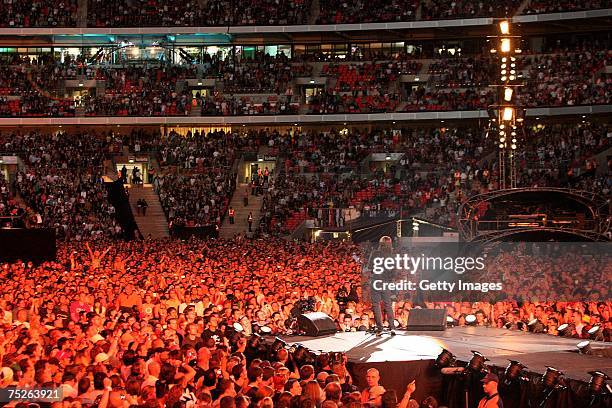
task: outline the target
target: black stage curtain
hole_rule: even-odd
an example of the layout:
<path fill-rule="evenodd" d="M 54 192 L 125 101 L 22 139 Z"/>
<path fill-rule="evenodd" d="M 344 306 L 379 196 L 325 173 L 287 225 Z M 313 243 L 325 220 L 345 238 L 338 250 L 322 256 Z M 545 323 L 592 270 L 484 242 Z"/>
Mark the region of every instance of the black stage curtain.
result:
<path fill-rule="evenodd" d="M 209 225 L 207 226 L 196 227 L 178 226 L 172 226 L 170 233 L 172 237 L 180 239 L 188 239 L 192 236 L 203 239 L 208 238 L 218 238 L 218 231 L 215 225 Z"/>
<path fill-rule="evenodd" d="M 55 230 L 50 228 L 34 228 L 32 229 L 0 229 L 0 262 L 13 262 L 17 260 L 21 260 L 25 262 L 31 261 L 36 264 L 46 261 L 54 261 L 56 257 L 56 239 Z"/>

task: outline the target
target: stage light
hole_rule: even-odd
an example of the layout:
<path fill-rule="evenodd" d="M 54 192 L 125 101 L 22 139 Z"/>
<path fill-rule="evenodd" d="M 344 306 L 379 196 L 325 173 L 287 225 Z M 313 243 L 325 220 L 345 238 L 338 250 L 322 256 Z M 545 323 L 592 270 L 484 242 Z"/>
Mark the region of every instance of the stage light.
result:
<path fill-rule="evenodd" d="M 239 323 L 237 322 L 233 324 L 233 326 L 234 330 L 239 333 L 244 331 L 244 329 L 242 325 Z"/>
<path fill-rule="evenodd" d="M 391 158 L 390 154 L 387 154 L 385 158 L 386 161 L 391 160 Z"/>
<path fill-rule="evenodd" d="M 544 331 L 545 326 L 536 318 L 531 320 L 528 324 L 528 330 L 533 333 L 543 333 Z M 516 143 L 516 139 L 513 139 L 513 142 L 512 149 L 516 149 L 515 141 Z"/>
<path fill-rule="evenodd" d="M 580 354 L 583 354 L 588 355 L 592 354 L 592 348 L 590 344 L 590 341 L 586 340 L 586 341 L 579 342 L 576 346 L 577 347 Z"/>
<path fill-rule="evenodd" d="M 500 149 L 503 149 L 504 148 L 504 144 L 502 143 L 500 143 L 499 146 Z"/>
<path fill-rule="evenodd" d="M 197 85 L 200 86 L 204 85 L 203 84 L 202 81 L 198 81 Z"/>
<path fill-rule="evenodd" d="M 483 373 L 485 366 L 485 362 L 489 360 L 483 355 L 480 352 L 472 350 L 473 355 L 468 364 L 466 368 L 468 370 L 475 373 Z"/>
<path fill-rule="evenodd" d="M 546 370 L 542 377 L 542 382 L 546 389 L 551 389 L 557 386 L 561 380 L 563 373 L 555 368 L 547 366 Z"/>
<path fill-rule="evenodd" d="M 513 92 L 512 88 L 510 88 L 506 87 L 505 89 L 504 87 L 504 100 L 508 102 L 510 102 L 512 98 Z"/>
<path fill-rule="evenodd" d="M 570 334 L 570 329 L 569 324 L 565 323 L 564 322 L 561 326 L 557 327 L 557 335 L 562 337 L 567 335 Z"/>
<path fill-rule="evenodd" d="M 507 78 L 506 76 L 502 76 L 501 79 L 502 82 L 504 82 L 508 79 Z"/>
<path fill-rule="evenodd" d="M 505 139 L 506 141 L 505 137 L 502 137 L 499 139 L 500 143 L 505 143 Z"/>
<path fill-rule="evenodd" d="M 505 136 L 505 131 L 502 130 L 499 132 L 500 136 Z"/>
<path fill-rule="evenodd" d="M 501 69 L 506 69 L 507 66 L 504 62 L 501 66 Z"/>
<path fill-rule="evenodd" d="M 499 27 L 501 34 L 506 35 L 508 35 L 510 32 L 510 25 L 508 21 L 506 20 L 499 22 Z"/>
<path fill-rule="evenodd" d="M 509 77 L 509 81 L 510 79 L 511 81 L 516 79 L 517 78 L 513 75 L 510 75 Z"/>
<path fill-rule="evenodd" d="M 527 367 L 521 363 L 515 360 L 509 360 L 510 362 L 506 369 L 504 373 L 504 381 L 508 386 L 512 382 L 518 379 L 523 379 L 522 375 L 522 371 Z"/>
<path fill-rule="evenodd" d="M 516 58 L 514 57 L 510 57 L 510 60 L 513 62 L 517 61 L 516 60 Z"/>
<path fill-rule="evenodd" d="M 455 319 L 452 317 L 447 315 L 446 320 L 447 327 L 454 327 L 455 323 Z"/>
<path fill-rule="evenodd" d="M 513 138 L 512 141 L 512 143 L 516 143 L 517 141 L 517 139 Z"/>
<path fill-rule="evenodd" d="M 456 360 L 455 356 L 449 351 L 445 349 L 443 349 L 437 357 L 434 363 L 434 366 L 440 369 L 448 367 L 454 364 Z"/>
<path fill-rule="evenodd" d="M 516 144 L 512 144 L 511 147 L 512 150 L 516 150 L 517 149 L 517 145 Z"/>
<path fill-rule="evenodd" d="M 591 376 L 590 380 L 588 384 L 589 390 L 593 395 L 597 394 L 601 394 L 605 392 L 606 385 L 606 381 L 610 379 L 606 374 L 600 371 L 590 371 L 588 372 Z"/>
<path fill-rule="evenodd" d="M 507 121 L 511 121 L 514 115 L 514 108 L 510 107 L 506 107 L 503 109 L 502 120 Z"/>
<path fill-rule="evenodd" d="M 511 48 L 511 42 L 510 38 L 502 38 L 501 41 L 501 49 L 500 47 L 501 52 L 507 53 L 510 52 Z"/>
<path fill-rule="evenodd" d="M 466 324 L 471 325 L 473 325 L 476 321 L 476 316 L 474 314 L 470 314 L 466 316 L 465 319 Z"/>
<path fill-rule="evenodd" d="M 504 63 L 508 62 L 507 61 L 507 58 L 506 57 L 502 57 L 501 61 Z"/>
<path fill-rule="evenodd" d="M 271 350 L 275 352 L 279 351 L 280 349 L 285 348 L 287 347 L 287 343 L 283 340 L 278 337 L 275 337 L 275 339 L 271 346 Z"/>
<path fill-rule="evenodd" d="M 603 340 L 603 333 L 601 327 L 597 325 L 595 325 L 590 329 L 588 330 L 589 338 L 592 340 L 596 340 L 600 341 Z"/>
<path fill-rule="evenodd" d="M 504 124 L 500 124 L 499 127 L 499 129 L 503 130 L 504 128 L 505 130 L 505 125 Z"/>
<path fill-rule="evenodd" d="M 506 75 L 507 74 L 507 70 L 506 69 L 502 69 L 501 71 L 501 75 Z"/>

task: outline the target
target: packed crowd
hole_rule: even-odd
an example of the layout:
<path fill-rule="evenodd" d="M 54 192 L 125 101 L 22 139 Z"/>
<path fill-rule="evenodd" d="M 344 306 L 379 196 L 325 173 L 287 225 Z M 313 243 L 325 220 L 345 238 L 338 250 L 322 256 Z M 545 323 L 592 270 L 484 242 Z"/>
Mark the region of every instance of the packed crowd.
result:
<path fill-rule="evenodd" d="M 267 0 L 254 0 L 238 5 L 230 0 L 211 0 L 203 4 L 196 1 L 178 4 L 171 4 L 167 2 L 155 0 L 142 0 L 131 2 L 120 0 L 111 1 L 89 0 L 88 5 L 88 25 L 94 27 L 159 26 L 217 26 L 240 25 L 273 25 L 302 24 L 307 23 L 310 2 L 305 0 L 286 0 L 275 2 Z"/>
<path fill-rule="evenodd" d="M 462 0 L 454 1 L 450 3 L 438 0 L 427 0 L 422 3 L 422 20 L 452 19 L 461 18 L 496 17 L 509 17 L 514 15 L 522 2 L 521 0 L 512 0 L 501 5 L 497 2 L 493 0 L 489 0 L 476 2 L 468 0 Z"/>
<path fill-rule="evenodd" d="M 102 180 L 104 160 L 108 151 L 106 140 L 88 132 L 82 133 L 72 133 L 58 132 L 53 134 L 36 132 L 20 133 L 5 132 L 0 137 L 2 150 L 18 155 L 24 162 L 25 168 L 15 174 L 14 188 L 26 205 L 32 210 L 27 212 L 32 219 L 28 220 L 31 224 L 56 229 L 59 238 L 81 240 L 105 237 L 121 237 L 122 230 L 115 218 L 115 209 L 108 200 L 107 193 Z"/>
<path fill-rule="evenodd" d="M 182 136 L 172 132 L 165 138 L 159 138 L 155 147 L 163 172 L 154 179 L 153 184 L 171 226 L 176 225 L 200 226 L 213 224 L 220 225 L 235 187 L 236 175 L 231 171 L 238 149 L 248 146 L 248 139 L 239 137 L 236 133 L 214 132 L 202 136 L 198 131 Z"/>
<path fill-rule="evenodd" d="M 577 2 L 569 0 L 533 0 L 528 3 L 527 7 L 523 10 L 523 14 L 532 14 L 553 13 L 577 11 L 596 9 L 601 9 L 610 8 L 610 4 L 609 0 L 592 0 L 580 2 Z"/>
<path fill-rule="evenodd" d="M 514 0 L 500 8 L 494 1 L 474 2 L 465 0 L 448 3 L 436 0 L 402 2 L 391 0 L 378 0 L 373 3 L 356 2 L 352 3 L 330 0 L 320 1 L 316 21 L 309 18 L 313 13 L 311 0 L 252 0 L 237 7 L 236 3 L 230 0 L 211 0 L 204 3 L 193 1 L 182 4 L 173 4 L 159 0 L 140 0 L 136 1 L 116 0 L 111 1 L 87 0 L 87 26 L 92 27 L 185 26 L 191 27 L 204 26 L 226 26 L 318 24 L 341 24 L 387 22 L 486 17 L 505 17 L 514 15 L 521 4 L 520 0 Z M 71 0 L 56 5 L 42 0 L 33 3 L 4 0 L 7 12 L 0 21 L 0 27 L 73 27 L 77 25 L 78 2 Z M 585 2 L 566 0 L 540 0 L 529 2 L 521 14 L 550 13 L 609 8 L 608 0 L 592 0 Z"/>
<path fill-rule="evenodd" d="M 612 93 L 612 78 L 605 72 L 606 66 L 612 62 L 612 54 L 608 51 L 590 49 L 580 52 L 573 52 L 550 55 L 535 56 L 525 59 L 522 63 L 527 71 L 527 85 L 521 89 L 521 98 L 527 106 L 561 106 L 610 103 Z"/>
<path fill-rule="evenodd" d="M 401 2 L 397 1 L 379 0 L 372 2 L 358 1 L 350 2 L 346 2 L 338 0 L 325 0 L 319 2 L 320 9 L 320 13 L 316 24 L 347 24 L 381 22 L 395 22 L 416 20 L 417 15 L 418 1 L 409 1 Z M 367 13 L 363 12 L 367 9 Z"/>
<path fill-rule="evenodd" d="M 369 330 L 374 320 L 367 294 L 362 291 L 360 269 L 353 256 L 358 248 L 344 243 L 304 244 L 271 239 L 230 241 L 145 241 L 128 243 L 88 242 L 60 246 L 57 261 L 33 265 L 19 262 L 1 265 L 0 282 L 6 290 L 0 304 L 2 311 L 1 352 L 3 386 L 62 386 L 64 401 L 105 408 L 132 405 L 245 407 L 254 404 L 261 406 L 337 406 L 341 404 L 358 407 L 370 397 L 372 383 L 361 394 L 353 385 L 343 357 L 335 358 L 327 354 L 309 361 L 279 342 L 273 350 L 263 346 L 257 334 L 265 327 L 273 334 L 296 333 L 295 316 L 305 310 L 316 310 L 329 314 L 340 331 Z M 413 308 L 447 308 L 456 325 L 492 325 L 514 330 L 528 330 L 528 321 L 538 320 L 549 334 L 556 335 L 558 326 L 566 322 L 570 327 L 567 336 L 587 338 L 589 330 L 599 324 L 601 340 L 611 340 L 611 304 L 596 297 L 609 298 L 609 285 L 594 277 L 594 272 L 607 273 L 601 264 L 589 264 L 581 269 L 586 276 L 557 279 L 580 301 L 558 301 L 512 298 L 495 302 L 418 304 L 398 299 L 393 306 L 400 327 L 404 327 Z M 499 267 L 514 271 L 517 265 L 508 253 Z M 520 282 L 543 289 L 540 272 L 537 279 Z M 567 256 L 551 266 L 580 262 Z M 577 289 L 573 282 L 577 278 L 586 283 Z M 475 315 L 472 324 L 467 315 Z"/>
<path fill-rule="evenodd" d="M 473 195 L 497 189 L 496 145 L 491 137 L 486 137 L 486 130 L 473 127 L 413 129 L 361 132 L 355 130 L 341 136 L 333 132 L 317 133 L 302 132 L 298 137 L 290 135 L 276 135 L 268 144 L 278 152 L 282 152 L 284 165 L 279 174 L 271 183 L 264 199 L 264 221 L 269 231 L 287 233 L 298 225 L 288 225 L 287 221 L 293 218 L 322 220 L 325 225 L 339 226 L 347 208 L 354 209 L 356 214 L 366 216 L 383 212 L 401 213 L 405 216 L 417 214 L 442 225 L 456 227 L 458 209 L 464 201 Z M 525 143 L 529 148 L 520 149 L 517 159 L 519 179 L 518 185 L 524 187 L 536 186 L 568 187 L 591 191 L 607 196 L 612 189 L 612 179 L 609 172 L 599 176 L 596 168 L 600 165 L 593 157 L 609 148 L 611 132 L 605 124 L 585 122 L 571 125 L 533 125 L 527 128 L 519 143 Z M 381 162 L 372 161 L 367 176 L 363 176 L 363 160 L 368 154 L 379 152 Z M 336 209 L 335 221 L 329 222 L 327 212 L 321 209 Z"/>
<path fill-rule="evenodd" d="M 55 1 L 41 0 L 30 1 L 22 0 L 4 0 L 0 2 L 2 13 L 0 16 L 0 27 L 18 28 L 19 27 L 76 27 L 78 0 L 64 0 L 59 2 Z"/>
<path fill-rule="evenodd" d="M 402 82 L 402 75 L 420 75 L 425 62 L 403 52 L 393 56 L 379 55 L 371 62 L 334 62 L 322 64 L 319 75 L 326 78 L 325 86 L 303 94 L 294 79 L 313 75 L 314 67 L 301 56 L 291 59 L 282 52 L 274 56 L 257 51 L 251 58 L 204 54 L 203 60 L 194 65 L 170 65 L 116 66 L 85 63 L 81 57 L 66 57 L 62 63 L 49 55 L 42 55 L 37 59 L 7 55 L 0 60 L 0 115 L 12 117 L 27 116 L 49 116 L 58 117 L 79 115 L 94 116 L 187 116 L 195 114 L 207 116 L 264 115 L 295 114 L 301 112 L 316 114 L 437 111 L 485 109 L 497 99 L 496 92 L 489 87 L 496 70 L 497 62 L 487 57 L 477 56 L 439 56 L 427 62 L 427 80 L 410 83 Z M 612 60 L 604 42 L 568 48 L 549 46 L 551 54 L 527 54 L 519 60 L 518 75 L 526 81 L 518 92 L 519 102 L 528 107 L 587 105 L 610 103 L 612 80 L 605 70 Z M 79 79 L 81 95 L 66 100 L 63 81 Z M 85 79 L 99 81 L 96 88 L 81 88 Z M 203 88 L 203 78 L 215 80 L 213 89 Z"/>

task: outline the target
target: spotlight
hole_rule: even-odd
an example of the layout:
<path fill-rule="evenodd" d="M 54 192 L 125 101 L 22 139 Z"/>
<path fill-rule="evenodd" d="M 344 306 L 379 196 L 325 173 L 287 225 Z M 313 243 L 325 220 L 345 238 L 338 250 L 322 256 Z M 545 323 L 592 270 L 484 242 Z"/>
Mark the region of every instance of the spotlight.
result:
<path fill-rule="evenodd" d="M 580 354 L 583 354 L 588 355 L 592 354 L 592 348 L 590 344 L 590 341 L 586 340 L 581 342 L 580 342 L 575 346 L 577 347 Z"/>
<path fill-rule="evenodd" d="M 570 330 L 569 324 L 566 323 L 561 325 L 557 327 L 558 336 L 564 337 L 571 333 Z"/>
<path fill-rule="evenodd" d="M 545 328 L 543 324 L 536 318 L 537 319 L 532 319 L 528 324 L 528 330 L 533 333 L 543 333 Z M 514 143 L 512 146 L 513 150 L 514 148 L 515 150 L 516 146 Z"/>
<path fill-rule="evenodd" d="M 523 379 L 522 375 L 522 371 L 527 367 L 521 363 L 515 360 L 509 360 L 510 362 L 506 369 L 504 373 L 504 383 L 507 385 L 518 379 L 522 380 Z"/>
<path fill-rule="evenodd" d="M 517 145 L 516 144 L 512 144 L 511 147 L 512 150 L 516 150 L 517 149 Z"/>
<path fill-rule="evenodd" d="M 588 331 L 589 337 L 591 340 L 602 341 L 603 339 L 603 333 L 600 326 L 595 325 L 590 329 Z"/>
<path fill-rule="evenodd" d="M 511 121 L 514 115 L 514 108 L 510 107 L 506 107 L 503 109 L 502 120 L 507 121 Z"/>
<path fill-rule="evenodd" d="M 508 21 L 506 20 L 502 21 L 499 24 L 500 33 L 504 35 L 508 35 L 510 32 L 510 25 Z"/>
<path fill-rule="evenodd" d="M 606 374 L 600 371 L 591 371 L 587 373 L 591 374 L 591 378 L 588 385 L 590 390 L 591 394 L 602 394 L 605 390 L 606 385 L 606 381 L 610 379 Z"/>
<path fill-rule="evenodd" d="M 287 347 L 287 343 L 283 340 L 278 337 L 275 337 L 275 339 L 271 346 L 270 346 L 272 351 L 276 352 L 283 348 L 285 348 Z"/>
<path fill-rule="evenodd" d="M 480 352 L 472 350 L 473 355 L 468 364 L 466 368 L 468 370 L 475 373 L 483 373 L 485 366 L 485 362 L 489 360 L 483 355 Z"/>
<path fill-rule="evenodd" d="M 470 314 L 465 317 L 465 321 L 467 325 L 472 325 L 476 323 L 476 317 L 474 314 Z"/>
<path fill-rule="evenodd" d="M 445 349 L 443 349 L 437 357 L 434 363 L 434 366 L 440 369 L 448 367 L 454 364 L 456 360 L 455 356 L 449 351 Z"/>
<path fill-rule="evenodd" d="M 508 102 L 510 102 L 512 99 L 513 92 L 512 88 L 510 88 L 506 87 L 505 89 L 504 87 L 504 100 Z"/>
<path fill-rule="evenodd" d="M 446 320 L 447 327 L 454 327 L 455 323 L 455 319 L 452 317 L 447 315 Z"/>
<path fill-rule="evenodd" d="M 511 48 L 511 42 L 510 38 L 502 38 L 501 41 L 501 52 L 506 53 L 510 52 Z"/>
<path fill-rule="evenodd" d="M 500 143 L 505 143 L 505 139 L 506 141 L 505 137 L 502 137 L 499 139 Z"/>
<path fill-rule="evenodd" d="M 563 373 L 560 371 L 552 367 L 547 367 L 545 372 L 542 377 L 542 382 L 546 389 L 550 389 L 554 388 L 560 383 Z"/>

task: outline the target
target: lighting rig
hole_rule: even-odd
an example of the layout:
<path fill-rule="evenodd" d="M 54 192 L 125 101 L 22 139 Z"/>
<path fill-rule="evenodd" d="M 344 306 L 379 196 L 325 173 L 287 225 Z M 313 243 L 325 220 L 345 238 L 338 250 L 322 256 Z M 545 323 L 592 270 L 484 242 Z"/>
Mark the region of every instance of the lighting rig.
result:
<path fill-rule="evenodd" d="M 520 36 L 511 35 L 511 22 L 505 19 L 500 21 L 497 26 L 499 34 L 489 38 L 494 39 L 496 46 L 490 50 L 492 55 L 497 55 L 499 62 L 497 79 L 492 86 L 497 89 L 497 104 L 490 106 L 488 110 L 490 120 L 488 134 L 492 133 L 497 135 L 499 162 L 499 189 L 516 188 L 518 180 L 517 169 L 517 151 L 520 141 L 519 135 L 523 133 L 522 128 L 524 120 L 524 109 L 519 106 L 517 95 L 518 88 L 522 85 L 519 79 L 518 64 L 518 56 L 522 51 L 520 47 Z"/>

